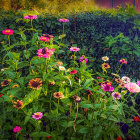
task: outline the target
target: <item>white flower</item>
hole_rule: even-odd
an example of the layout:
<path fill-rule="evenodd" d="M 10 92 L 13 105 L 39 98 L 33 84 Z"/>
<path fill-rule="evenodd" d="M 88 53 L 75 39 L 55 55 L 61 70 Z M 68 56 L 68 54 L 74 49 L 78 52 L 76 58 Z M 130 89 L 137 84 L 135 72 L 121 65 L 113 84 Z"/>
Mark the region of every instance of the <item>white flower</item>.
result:
<path fill-rule="evenodd" d="M 130 83 L 130 78 L 125 76 L 124 76 L 120 79 L 125 83 Z"/>
<path fill-rule="evenodd" d="M 105 56 L 103 57 L 102 58 L 103 61 L 108 61 L 109 59 L 109 57 Z"/>
<path fill-rule="evenodd" d="M 64 71 L 66 70 L 65 67 L 61 66 L 59 66 L 59 70 Z"/>

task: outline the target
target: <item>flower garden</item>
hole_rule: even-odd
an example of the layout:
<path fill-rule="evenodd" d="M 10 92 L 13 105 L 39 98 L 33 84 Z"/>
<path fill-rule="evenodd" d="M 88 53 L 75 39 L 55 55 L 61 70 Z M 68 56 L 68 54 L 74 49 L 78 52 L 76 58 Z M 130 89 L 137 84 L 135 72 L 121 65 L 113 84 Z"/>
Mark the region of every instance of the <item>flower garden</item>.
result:
<path fill-rule="evenodd" d="M 92 29 L 90 24 L 84 28 L 83 24 L 84 20 L 79 21 L 83 28 L 79 28 L 74 24 L 70 26 L 78 17 L 85 18 L 79 14 L 75 19 L 70 16 L 64 17 L 56 17 L 48 16 L 47 26 L 43 26 L 39 23 L 43 23 L 41 15 L 25 14 L 15 15 L 10 19 L 15 18 L 16 24 L 12 21 L 11 23 L 7 24 L 9 16 L 3 18 L 1 25 L 1 35 L 0 39 L 1 47 L 0 54 L 1 52 L 0 78 L 1 85 L 0 90 L 0 140 L 43 140 L 47 139 L 60 140 L 132 140 L 130 139 L 138 140 L 140 136 L 140 117 L 139 103 L 140 83 L 139 68 L 140 48 L 139 41 L 140 29 L 136 21 L 139 17 L 139 13 L 133 23 L 134 27 L 129 35 L 125 35 L 127 31 L 106 36 L 102 31 L 103 36 L 99 39 L 100 33 L 96 31 L 96 36 L 88 33 L 91 29 L 91 34 L 96 28 Z M 132 19 L 136 16 L 123 13 L 117 15 L 125 19 L 124 15 L 128 15 L 125 23 L 129 22 L 132 26 Z M 105 15 L 101 12 L 95 14 L 98 18 Z M 127 37 L 134 33 L 133 38 Z M 74 36 L 71 31 L 76 32 Z M 86 16 L 91 16 L 90 13 Z M 98 27 L 98 30 L 103 30 Z M 79 36 L 84 33 L 84 36 Z M 90 43 L 91 38 L 93 43 Z M 50 27 L 54 25 L 55 23 L 55 27 Z"/>

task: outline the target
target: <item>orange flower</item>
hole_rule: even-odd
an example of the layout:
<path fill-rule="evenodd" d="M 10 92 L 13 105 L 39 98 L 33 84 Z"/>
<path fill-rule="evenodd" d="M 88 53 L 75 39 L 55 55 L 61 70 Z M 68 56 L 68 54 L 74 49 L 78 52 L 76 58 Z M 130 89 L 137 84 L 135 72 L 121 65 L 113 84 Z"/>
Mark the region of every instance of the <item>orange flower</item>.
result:
<path fill-rule="evenodd" d="M 110 65 L 107 63 L 103 63 L 102 66 L 103 67 L 106 69 L 110 68 Z"/>
<path fill-rule="evenodd" d="M 63 93 L 59 92 L 55 92 L 53 95 L 55 98 L 60 99 L 58 98 L 63 98 L 64 97 Z"/>
<path fill-rule="evenodd" d="M 11 81 L 11 79 L 7 79 L 9 80 L 4 80 L 4 82 L 1 82 L 1 86 L 3 87 L 4 86 L 10 85 L 9 84 Z"/>
<path fill-rule="evenodd" d="M 119 78 L 117 79 L 116 77 L 115 81 L 118 83 L 121 83 L 123 81 Z"/>
<path fill-rule="evenodd" d="M 63 65 L 63 62 L 55 62 L 59 65 Z"/>
<path fill-rule="evenodd" d="M 39 89 L 40 87 L 41 85 L 42 87 L 42 81 L 38 78 L 30 80 L 29 85 L 30 88 L 35 89 Z"/>
<path fill-rule="evenodd" d="M 23 103 L 21 99 L 20 102 L 18 99 L 17 102 L 14 102 L 15 105 L 12 106 L 18 109 L 22 108 Z"/>
<path fill-rule="evenodd" d="M 125 88 L 125 86 L 126 84 L 122 82 L 118 85 L 120 86 L 118 87 Z"/>
<path fill-rule="evenodd" d="M 17 84 L 15 85 L 13 85 L 12 88 L 19 87 L 19 85 Z"/>

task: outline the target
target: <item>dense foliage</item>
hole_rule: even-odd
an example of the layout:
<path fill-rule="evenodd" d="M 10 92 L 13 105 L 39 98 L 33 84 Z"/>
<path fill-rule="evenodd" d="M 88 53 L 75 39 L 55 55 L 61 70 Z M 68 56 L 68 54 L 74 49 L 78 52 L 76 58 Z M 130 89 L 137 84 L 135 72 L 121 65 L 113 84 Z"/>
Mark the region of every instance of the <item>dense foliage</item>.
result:
<path fill-rule="evenodd" d="M 139 28 L 136 20 L 139 18 L 139 15 L 132 16 L 129 12 L 126 15 L 122 13 L 114 16 L 110 14 L 100 12 L 75 14 L 69 16 L 68 20 L 64 19 L 59 20 L 59 17 L 51 15 L 29 15 L 23 16 L 23 13 L 3 13 L 0 21 L 1 29 L 1 35 L 0 40 L 1 44 L 0 73 L 0 84 L 0 110 L 2 114 L 0 117 L 0 139 L 25 139 L 42 140 L 51 138 L 55 140 L 74 140 L 89 139 L 100 140 L 133 138 L 139 140 L 139 124 L 140 120 L 139 101 L 140 86 L 139 75 L 139 59 L 140 54 L 139 37 Z"/>

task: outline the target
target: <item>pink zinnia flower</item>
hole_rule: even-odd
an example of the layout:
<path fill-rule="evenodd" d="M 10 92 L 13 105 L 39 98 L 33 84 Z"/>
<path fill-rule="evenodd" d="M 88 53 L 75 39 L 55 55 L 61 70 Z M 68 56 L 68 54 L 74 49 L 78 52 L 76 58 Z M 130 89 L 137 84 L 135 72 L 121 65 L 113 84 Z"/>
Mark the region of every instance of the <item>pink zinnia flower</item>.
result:
<path fill-rule="evenodd" d="M 36 19 L 37 17 L 37 15 L 28 15 L 23 17 L 25 18 L 23 19 Z"/>
<path fill-rule="evenodd" d="M 10 29 L 6 29 L 2 31 L 2 34 L 8 35 L 12 35 L 14 32 L 14 31 Z"/>
<path fill-rule="evenodd" d="M 67 19 L 59 19 L 60 22 L 69 22 L 69 20 Z"/>
<path fill-rule="evenodd" d="M 71 47 L 70 50 L 70 51 L 74 51 L 75 52 L 80 51 L 80 48 L 75 47 Z"/>
<path fill-rule="evenodd" d="M 135 83 L 129 82 L 131 83 L 127 83 L 125 86 L 129 91 L 133 93 L 137 93 L 140 92 L 140 87 Z"/>
<path fill-rule="evenodd" d="M 38 57 L 50 58 L 53 53 L 55 50 L 56 49 L 50 49 L 46 47 L 42 49 L 39 49 L 37 53 Z"/>
<path fill-rule="evenodd" d="M 42 118 L 43 117 L 43 113 L 39 112 L 37 112 L 33 114 L 32 117 L 34 119 L 38 120 Z"/>
<path fill-rule="evenodd" d="M 83 57 L 80 57 L 79 61 L 81 62 L 86 61 L 87 64 L 88 60 L 88 59 L 82 56 Z"/>
<path fill-rule="evenodd" d="M 13 132 L 17 133 L 18 132 L 22 129 L 21 128 L 20 126 L 16 126 L 15 128 L 14 126 Z"/>
<path fill-rule="evenodd" d="M 72 70 L 71 72 L 70 70 L 70 74 L 76 74 L 78 72 L 76 70 Z"/>
<path fill-rule="evenodd" d="M 106 84 L 102 84 L 101 87 L 104 91 L 110 91 L 108 92 L 113 91 L 114 91 L 114 88 L 110 85 L 112 84 L 108 83 Z"/>
<path fill-rule="evenodd" d="M 42 36 L 41 35 L 40 40 L 47 42 L 50 42 L 50 39 L 47 37 Z"/>
<path fill-rule="evenodd" d="M 99 75 L 97 78 L 98 79 L 100 79 Z"/>
<path fill-rule="evenodd" d="M 113 91 L 112 96 L 114 100 L 117 99 L 119 100 L 121 98 L 121 94 L 118 92 L 114 92 Z"/>
<path fill-rule="evenodd" d="M 140 88 L 140 81 L 137 81 L 137 84 Z"/>
<path fill-rule="evenodd" d="M 118 61 L 122 63 L 124 64 L 127 64 L 127 61 L 125 59 L 122 59 Z"/>

